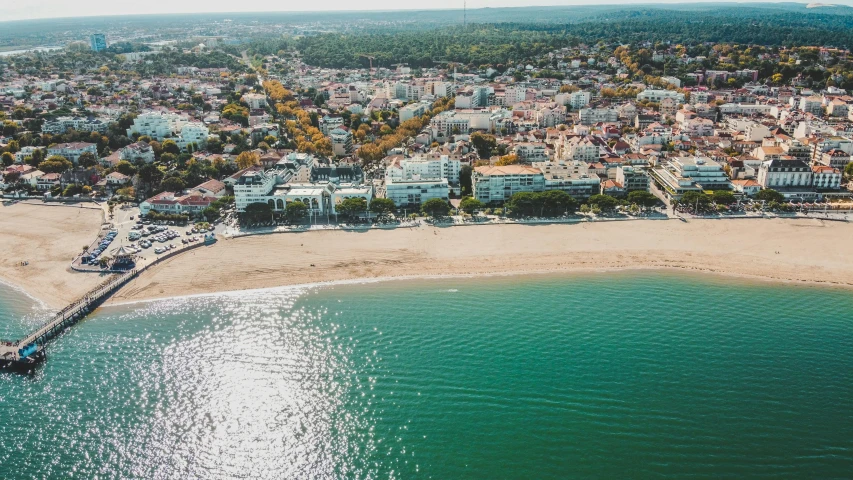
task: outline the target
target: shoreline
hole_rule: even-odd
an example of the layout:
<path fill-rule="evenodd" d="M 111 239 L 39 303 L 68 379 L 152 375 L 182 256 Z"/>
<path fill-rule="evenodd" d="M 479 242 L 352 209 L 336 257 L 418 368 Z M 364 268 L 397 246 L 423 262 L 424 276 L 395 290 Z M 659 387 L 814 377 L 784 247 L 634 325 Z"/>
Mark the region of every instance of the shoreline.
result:
<path fill-rule="evenodd" d="M 178 256 L 142 273 L 105 304 L 116 305 L 135 301 L 289 287 L 404 280 L 620 271 L 625 270 L 665 270 L 714 274 L 772 282 L 853 289 L 853 259 L 844 254 L 842 243 L 853 237 L 853 225 L 812 219 L 758 219 L 723 223 L 712 220 L 695 220 L 688 222 L 620 222 L 549 225 L 488 225 L 475 229 L 454 229 L 442 227 L 424 227 L 403 231 L 311 231 L 301 235 L 263 235 L 221 240 L 216 245 Z M 828 242 L 840 245 L 837 249 L 813 247 L 812 243 Z"/>
<path fill-rule="evenodd" d="M 199 298 L 224 295 L 255 294 L 291 290 L 292 291 L 356 285 L 383 284 L 396 281 L 407 282 L 446 280 L 506 278 L 521 277 L 560 277 L 617 274 L 663 272 L 668 275 L 687 275 L 699 277 L 710 276 L 720 278 L 730 278 L 742 280 L 752 284 L 785 285 L 800 287 L 812 287 L 826 289 L 853 290 L 853 282 L 831 282 L 759 276 L 712 269 L 658 265 L 660 266 L 649 266 L 603 267 L 584 267 L 548 270 L 434 275 L 410 275 L 355 278 L 298 284 L 286 284 L 257 288 L 230 290 L 223 290 L 171 296 L 143 298 L 119 301 L 109 300 L 100 308 L 121 307 L 160 301 Z"/>

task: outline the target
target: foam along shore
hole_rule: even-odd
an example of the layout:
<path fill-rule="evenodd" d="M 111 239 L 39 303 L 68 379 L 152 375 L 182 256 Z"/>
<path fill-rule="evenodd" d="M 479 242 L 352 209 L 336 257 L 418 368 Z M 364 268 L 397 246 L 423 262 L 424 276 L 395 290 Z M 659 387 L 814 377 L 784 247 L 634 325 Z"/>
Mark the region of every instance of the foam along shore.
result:
<path fill-rule="evenodd" d="M 845 247 L 853 237 L 853 224 L 809 219 L 740 219 L 720 220 L 606 222 L 554 225 L 486 225 L 462 227 L 422 227 L 413 229 L 354 231 L 330 230 L 243 237 L 223 240 L 215 245 L 175 257 L 149 269 L 115 295 L 110 303 L 230 291 L 363 279 L 457 275 L 514 274 L 614 269 L 668 268 L 721 273 L 774 280 L 853 286 L 853 257 Z"/>
<path fill-rule="evenodd" d="M 100 275 L 74 272 L 70 269 L 71 260 L 96 238 L 103 221 L 102 210 L 70 206 L 15 203 L 0 203 L 0 279 L 4 283 L 11 284 L 53 308 L 60 308 L 75 300 L 104 280 Z"/>

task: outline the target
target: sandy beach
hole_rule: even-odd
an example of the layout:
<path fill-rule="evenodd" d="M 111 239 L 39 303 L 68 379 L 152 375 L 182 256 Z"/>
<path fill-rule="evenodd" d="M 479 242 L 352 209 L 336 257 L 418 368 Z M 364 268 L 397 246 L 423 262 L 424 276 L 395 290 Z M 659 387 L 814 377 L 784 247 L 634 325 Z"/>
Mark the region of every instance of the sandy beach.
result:
<path fill-rule="evenodd" d="M 487 225 L 443 228 L 425 227 L 387 231 L 374 230 L 362 232 L 322 231 L 255 236 L 222 240 L 214 246 L 198 249 L 165 262 L 143 273 L 112 299 L 112 303 L 204 293 L 356 279 L 457 275 L 503 274 L 618 269 L 663 268 L 721 273 L 769 280 L 853 286 L 853 257 L 845 247 L 853 237 L 853 224 L 809 219 L 733 219 L 723 220 L 599 222 L 568 225 Z"/>
<path fill-rule="evenodd" d="M 316 231 L 222 239 L 213 246 L 196 249 L 163 262 L 140 275 L 109 301 L 115 303 L 176 296 L 346 280 L 459 275 L 513 274 L 598 270 L 667 268 L 699 272 L 711 272 L 771 280 L 853 286 L 853 257 L 846 248 L 853 237 L 853 224 L 810 219 L 679 220 L 604 222 L 551 225 L 482 225 L 438 228 L 425 226 L 411 229 L 355 231 Z M 103 279 L 98 275 L 73 272 L 69 267 L 71 258 L 95 237 L 102 223 L 100 210 L 18 204 L 0 206 L 0 279 L 57 308 L 79 297 Z"/>
<path fill-rule="evenodd" d="M 99 275 L 73 272 L 70 268 L 72 258 L 95 239 L 102 223 L 102 211 L 94 209 L 58 206 L 0 203 L 0 264 L 0 280 L 19 288 L 54 308 L 62 308 L 104 280 Z M 30 262 L 25 267 L 20 262 Z"/>

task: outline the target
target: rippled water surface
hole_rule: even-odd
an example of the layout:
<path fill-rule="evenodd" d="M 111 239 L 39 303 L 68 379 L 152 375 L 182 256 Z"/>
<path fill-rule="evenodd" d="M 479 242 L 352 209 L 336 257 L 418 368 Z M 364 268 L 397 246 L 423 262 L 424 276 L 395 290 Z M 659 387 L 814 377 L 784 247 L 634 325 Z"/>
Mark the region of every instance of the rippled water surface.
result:
<path fill-rule="evenodd" d="M 0 478 L 520 478 L 773 477 L 844 478 L 853 473 L 853 300 L 850 291 L 747 283 L 722 278 L 638 273 L 553 277 L 430 280 L 268 291 L 167 300 L 103 309 L 52 344 L 47 364 L 31 377 L 0 373 Z M 15 336 L 40 317 L 7 290 L 0 297 L 0 337 Z"/>

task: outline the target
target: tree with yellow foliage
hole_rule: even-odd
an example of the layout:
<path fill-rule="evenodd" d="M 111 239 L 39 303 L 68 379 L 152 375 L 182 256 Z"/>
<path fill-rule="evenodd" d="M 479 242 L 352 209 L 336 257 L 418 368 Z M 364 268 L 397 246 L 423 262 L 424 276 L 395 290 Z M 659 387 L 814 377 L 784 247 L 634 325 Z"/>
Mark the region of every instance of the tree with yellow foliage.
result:
<path fill-rule="evenodd" d="M 516 154 L 510 154 L 501 157 L 496 164 L 496 166 L 502 166 L 513 165 L 519 163 L 520 159 Z"/>
<path fill-rule="evenodd" d="M 251 167 L 260 163 L 260 159 L 257 153 L 250 151 L 244 151 L 237 156 L 236 161 L 237 166 L 242 170 Z"/>

